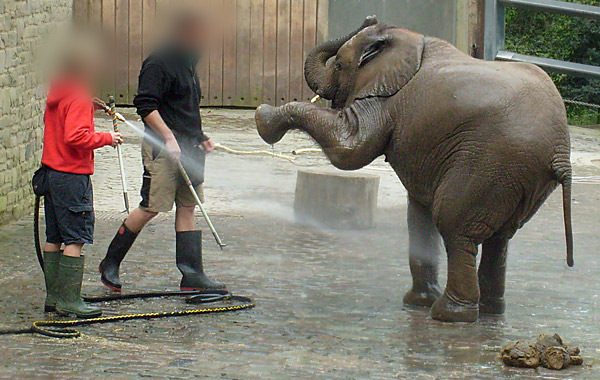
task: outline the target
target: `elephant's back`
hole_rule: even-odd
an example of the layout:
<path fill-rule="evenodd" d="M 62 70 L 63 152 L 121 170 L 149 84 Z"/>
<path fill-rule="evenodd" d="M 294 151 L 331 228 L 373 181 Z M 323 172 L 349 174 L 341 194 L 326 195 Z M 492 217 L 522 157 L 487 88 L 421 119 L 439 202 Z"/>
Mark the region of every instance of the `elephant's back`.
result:
<path fill-rule="evenodd" d="M 443 41 L 436 40 L 426 48 L 421 70 L 399 95 L 399 126 L 395 133 L 388 157 L 408 190 L 421 194 L 423 202 L 431 201 L 437 187 L 447 173 L 461 166 L 484 175 L 518 178 L 531 178 L 530 182 L 523 181 L 522 187 L 545 187 L 547 182 L 552 180 L 552 164 L 558 155 L 569 156 L 570 146 L 564 103 L 554 85 L 546 74 L 537 67 L 525 64 L 517 64 L 476 60 L 462 53 Z M 393 156 L 402 157 L 394 164 Z"/>
<path fill-rule="evenodd" d="M 524 63 L 492 62 L 475 59 L 464 54 L 446 42 L 434 39 L 425 50 L 421 69 L 409 84 L 404 94 L 405 115 L 410 108 L 420 110 L 419 114 L 410 116 L 405 124 L 412 124 L 415 129 L 432 128 L 441 136 L 465 131 L 475 133 L 481 140 L 492 139 L 520 146 L 524 149 L 533 148 L 533 144 L 549 149 L 559 145 L 563 148 L 569 145 L 568 126 L 564 103 L 556 87 L 548 75 L 537 66 Z"/>
<path fill-rule="evenodd" d="M 410 84 L 415 88 L 425 89 L 425 92 L 417 90 L 413 92 L 422 94 L 421 98 L 415 97 L 415 101 L 431 105 L 431 112 L 440 115 L 459 113 L 465 118 L 473 119 L 478 118 L 500 122 L 507 119 L 513 119 L 515 114 L 526 119 L 527 113 L 538 114 L 536 118 L 541 123 L 567 124 L 565 107 L 561 97 L 550 77 L 540 68 L 532 64 L 507 62 L 487 61 L 475 59 L 461 52 L 445 41 L 435 40 L 426 45 L 421 68 Z M 539 116 L 540 108 L 546 111 Z"/>

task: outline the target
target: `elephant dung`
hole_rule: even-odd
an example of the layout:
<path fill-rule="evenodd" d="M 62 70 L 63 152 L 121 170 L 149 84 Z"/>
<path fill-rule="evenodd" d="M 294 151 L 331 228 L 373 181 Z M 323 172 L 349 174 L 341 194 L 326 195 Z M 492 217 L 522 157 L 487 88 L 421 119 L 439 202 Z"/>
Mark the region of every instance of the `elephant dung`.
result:
<path fill-rule="evenodd" d="M 535 345 L 535 347 L 538 352 L 543 353 L 547 349 L 551 347 L 557 346 L 562 347 L 564 346 L 562 339 L 557 333 L 551 336 L 546 334 L 542 334 L 538 336 Z"/>
<path fill-rule="evenodd" d="M 551 335 L 541 334 L 534 343 L 520 341 L 507 343 L 502 349 L 501 354 L 502 359 L 505 365 L 509 366 L 525 368 L 536 368 L 541 365 L 546 368 L 557 370 L 565 369 L 572 365 L 579 365 L 583 364 L 583 359 L 580 353 L 580 349 L 574 346 L 570 347 L 566 345 L 558 334 Z"/>
<path fill-rule="evenodd" d="M 534 345 L 530 343 L 518 341 L 516 342 L 510 342 L 503 347 L 501 354 L 504 364 L 508 366 L 526 368 L 537 368 L 540 364 L 540 357 Z"/>
<path fill-rule="evenodd" d="M 563 347 L 558 346 L 554 346 L 546 349 L 541 355 L 541 364 L 546 368 L 555 370 L 559 370 L 567 368 L 571 364 L 571 359 L 569 354 L 567 350 Z"/>

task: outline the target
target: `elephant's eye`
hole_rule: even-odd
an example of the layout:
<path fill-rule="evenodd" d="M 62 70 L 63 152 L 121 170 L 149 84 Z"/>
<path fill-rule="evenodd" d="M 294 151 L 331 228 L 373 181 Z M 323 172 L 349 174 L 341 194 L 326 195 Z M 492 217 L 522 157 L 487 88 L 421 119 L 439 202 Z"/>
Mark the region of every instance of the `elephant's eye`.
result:
<path fill-rule="evenodd" d="M 342 68 L 342 63 L 338 61 L 336 61 L 335 64 L 335 70 L 339 71 L 342 70 L 343 66 Z"/>

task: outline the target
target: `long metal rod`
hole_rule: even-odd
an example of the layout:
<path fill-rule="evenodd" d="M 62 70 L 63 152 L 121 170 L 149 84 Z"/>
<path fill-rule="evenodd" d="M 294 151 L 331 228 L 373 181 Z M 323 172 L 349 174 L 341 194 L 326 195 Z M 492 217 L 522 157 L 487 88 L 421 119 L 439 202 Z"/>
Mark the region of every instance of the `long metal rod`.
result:
<path fill-rule="evenodd" d="M 212 222 L 201 201 L 190 179 L 181 162 L 178 162 L 179 170 L 182 176 L 193 196 L 210 230 L 213 235 L 218 246 L 223 250 L 227 245 L 223 242 L 218 233 Z M 98 105 L 103 108 L 106 112 L 115 117 L 122 122 L 127 122 L 124 116 L 120 113 L 111 111 L 111 107 L 107 106 L 104 102 L 98 101 Z"/>
<path fill-rule="evenodd" d="M 502 50 L 496 55 L 496 60 L 515 62 L 526 62 L 534 64 L 548 71 L 579 77 L 594 79 L 600 79 L 600 66 L 595 66 L 583 64 L 568 62 L 553 59 L 524 55 Z"/>
<path fill-rule="evenodd" d="M 507 6 L 546 12 L 566 15 L 584 18 L 588 18 L 600 20 L 600 7 L 569 2 L 550 0 L 498 0 L 498 3 Z"/>
<path fill-rule="evenodd" d="M 222 250 L 227 246 L 221 239 L 219 235 L 203 205 L 185 169 L 180 161 L 178 163 L 179 170 L 185 182 L 193 196 L 206 222 L 214 237 L 216 242 Z"/>
<path fill-rule="evenodd" d="M 128 195 L 128 190 L 123 157 L 122 152 L 121 146 L 119 143 L 116 148 L 117 150 L 120 173 L 123 192 L 124 203 L 126 212 L 129 214 L 130 211 Z M 115 100 L 113 96 L 109 96 L 109 113 L 112 118 L 113 128 L 115 132 L 119 132 L 118 121 L 116 110 Z"/>
<path fill-rule="evenodd" d="M 504 50 L 505 40 L 505 7 L 512 7 L 565 15 L 576 17 L 600 20 L 600 7 L 563 1 L 549 0 L 485 0 L 485 20 L 484 27 L 485 33 L 484 56 L 485 60 L 500 60 L 516 62 L 527 62 L 535 64 L 548 71 L 586 78 L 600 79 L 600 66 L 595 66 L 539 57 L 523 55 Z"/>

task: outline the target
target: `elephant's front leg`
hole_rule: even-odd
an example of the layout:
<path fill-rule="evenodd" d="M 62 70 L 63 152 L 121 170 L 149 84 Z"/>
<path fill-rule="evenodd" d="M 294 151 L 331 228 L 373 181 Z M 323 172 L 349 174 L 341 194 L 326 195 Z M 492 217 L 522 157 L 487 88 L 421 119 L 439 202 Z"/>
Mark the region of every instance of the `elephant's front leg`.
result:
<path fill-rule="evenodd" d="M 408 212 L 409 250 L 409 263 L 413 282 L 412 289 L 405 294 L 403 301 L 406 305 L 423 306 L 429 307 L 441 296 L 441 292 L 438 282 L 438 266 L 439 256 L 441 252 L 441 239 L 433 220 L 431 213 L 427 208 L 418 203 L 413 199 L 409 197 Z"/>
<path fill-rule="evenodd" d="M 503 237 L 495 235 L 483 242 L 482 249 L 482 255 L 478 273 L 481 295 L 479 303 L 479 308 L 481 313 L 490 314 L 503 314 L 505 310 L 505 303 L 504 299 L 505 283 L 506 265 L 508 242 L 509 240 Z"/>
<path fill-rule="evenodd" d="M 437 300 L 433 305 L 431 311 L 432 317 L 437 320 L 449 322 L 473 322 L 477 320 L 479 313 L 478 305 L 480 296 L 476 265 L 477 246 L 474 242 L 464 239 L 460 239 L 446 242 L 446 247 L 448 258 L 448 276 L 446 288 L 442 297 Z"/>

